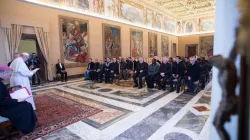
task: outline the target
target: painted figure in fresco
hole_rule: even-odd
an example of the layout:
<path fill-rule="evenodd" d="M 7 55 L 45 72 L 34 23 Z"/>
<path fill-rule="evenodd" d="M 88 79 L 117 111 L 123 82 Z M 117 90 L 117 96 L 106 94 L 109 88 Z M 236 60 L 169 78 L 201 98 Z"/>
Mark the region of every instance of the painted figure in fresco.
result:
<path fill-rule="evenodd" d="M 181 22 L 179 20 L 177 23 L 177 34 L 180 34 L 181 32 Z"/>
<path fill-rule="evenodd" d="M 161 23 L 162 22 L 161 18 L 162 20 L 161 15 L 157 14 L 156 16 L 155 23 L 156 27 L 160 29 L 161 29 Z"/>
<path fill-rule="evenodd" d="M 74 6 L 74 0 L 64 0 L 64 4 L 67 6 Z"/>
<path fill-rule="evenodd" d="M 108 40 L 106 40 L 106 57 L 111 57 L 111 52 L 113 45 L 113 40 L 111 40 L 110 36 Z"/>
<path fill-rule="evenodd" d="M 156 41 L 153 34 L 152 36 L 151 34 L 150 47 L 149 53 L 150 57 L 152 57 L 157 56 L 157 52 Z"/>
<path fill-rule="evenodd" d="M 140 14 L 135 8 L 131 7 L 127 9 L 126 10 L 123 17 L 128 20 L 134 23 L 139 22 L 137 23 L 142 23 L 142 21 L 140 15 Z"/>
<path fill-rule="evenodd" d="M 193 32 L 193 24 L 190 22 L 189 21 L 186 25 L 186 32 L 190 33 Z"/>
<path fill-rule="evenodd" d="M 89 0 L 77 0 L 77 6 L 80 8 L 85 9 L 89 9 Z"/>

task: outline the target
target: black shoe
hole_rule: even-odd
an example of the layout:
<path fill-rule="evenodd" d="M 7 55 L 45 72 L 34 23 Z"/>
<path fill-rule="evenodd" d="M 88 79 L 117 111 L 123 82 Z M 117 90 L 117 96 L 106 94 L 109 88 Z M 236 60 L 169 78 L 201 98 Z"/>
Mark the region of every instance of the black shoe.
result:
<path fill-rule="evenodd" d="M 135 88 L 139 86 L 137 85 L 132 86 Z"/>
<path fill-rule="evenodd" d="M 102 81 L 99 81 L 99 83 L 102 83 Z"/>
<path fill-rule="evenodd" d="M 172 88 L 170 88 L 169 92 L 173 92 L 175 90 Z"/>
<path fill-rule="evenodd" d="M 177 89 L 176 93 L 180 93 L 179 89 L 178 91 Z"/>
<path fill-rule="evenodd" d="M 139 86 L 138 89 L 142 89 L 142 86 Z"/>
<path fill-rule="evenodd" d="M 166 88 L 162 88 L 163 91 L 166 91 Z"/>
<path fill-rule="evenodd" d="M 160 87 L 158 87 L 158 90 L 162 90 L 162 88 Z"/>

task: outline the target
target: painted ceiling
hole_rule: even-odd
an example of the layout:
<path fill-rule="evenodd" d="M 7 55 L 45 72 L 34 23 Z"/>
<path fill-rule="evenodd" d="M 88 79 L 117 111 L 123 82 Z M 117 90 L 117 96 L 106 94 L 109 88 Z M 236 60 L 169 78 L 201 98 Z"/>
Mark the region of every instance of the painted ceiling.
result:
<path fill-rule="evenodd" d="M 214 16 L 215 14 L 215 9 L 216 1 L 214 0 L 138 0 L 143 2 L 156 8 L 177 19 L 178 20 L 189 19 L 194 18 L 207 17 Z"/>

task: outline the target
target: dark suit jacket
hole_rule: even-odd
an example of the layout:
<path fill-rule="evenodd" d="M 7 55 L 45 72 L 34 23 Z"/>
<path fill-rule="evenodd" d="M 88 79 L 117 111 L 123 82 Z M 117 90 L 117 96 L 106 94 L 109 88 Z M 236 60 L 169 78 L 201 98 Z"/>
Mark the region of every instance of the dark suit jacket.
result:
<path fill-rule="evenodd" d="M 87 70 L 94 70 L 94 63 L 92 62 L 91 61 L 88 65 Z"/>
<path fill-rule="evenodd" d="M 165 65 L 163 62 L 160 66 L 159 71 L 159 75 L 160 73 L 164 73 L 164 74 L 169 76 L 171 73 L 171 64 L 170 63 L 166 63 Z"/>
<path fill-rule="evenodd" d="M 110 66 L 110 70 L 114 71 L 114 74 L 119 74 L 119 66 L 118 62 L 114 63 L 111 63 Z"/>
<path fill-rule="evenodd" d="M 65 70 L 64 64 L 61 63 L 62 67 L 62 69 L 59 64 L 58 62 L 56 65 L 56 73 L 62 73 L 60 72 Z"/>
<path fill-rule="evenodd" d="M 140 73 L 141 69 L 142 70 L 144 71 L 141 73 L 148 74 L 148 64 L 146 62 L 140 63 L 138 62 L 136 65 L 136 73 Z"/>
<path fill-rule="evenodd" d="M 174 73 L 172 74 L 176 74 L 182 77 L 184 76 L 185 66 L 183 61 L 181 61 L 177 64 L 176 62 L 176 67 L 174 68 L 172 72 Z"/>
<path fill-rule="evenodd" d="M 192 81 L 195 82 L 199 80 L 200 74 L 200 66 L 196 61 L 194 65 L 190 64 L 188 68 L 188 74 L 186 75 L 190 76 Z"/>

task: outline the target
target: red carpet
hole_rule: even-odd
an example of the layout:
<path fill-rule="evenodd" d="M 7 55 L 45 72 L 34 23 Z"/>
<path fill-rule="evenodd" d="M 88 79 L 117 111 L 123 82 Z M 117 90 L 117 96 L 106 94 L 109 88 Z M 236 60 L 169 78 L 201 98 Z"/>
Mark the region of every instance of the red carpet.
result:
<path fill-rule="evenodd" d="M 102 110 L 85 105 L 57 95 L 50 93 L 46 94 L 34 95 L 36 106 L 37 108 L 36 113 L 38 120 L 38 121 L 41 126 L 33 131 L 33 132 L 22 137 L 22 139 L 32 140 L 43 136 L 55 131 L 66 126 L 84 119 L 88 117 L 96 114 L 102 111 Z"/>

